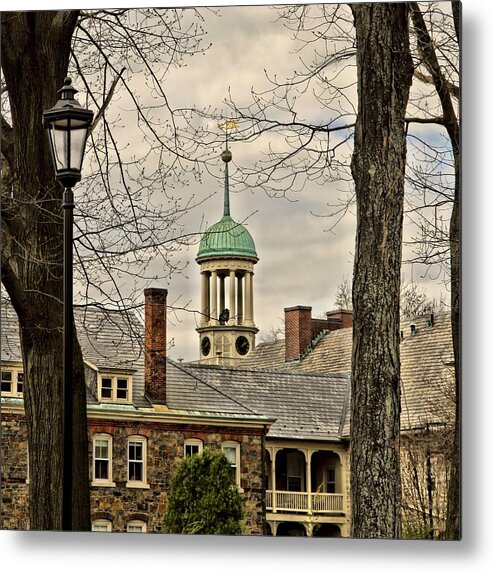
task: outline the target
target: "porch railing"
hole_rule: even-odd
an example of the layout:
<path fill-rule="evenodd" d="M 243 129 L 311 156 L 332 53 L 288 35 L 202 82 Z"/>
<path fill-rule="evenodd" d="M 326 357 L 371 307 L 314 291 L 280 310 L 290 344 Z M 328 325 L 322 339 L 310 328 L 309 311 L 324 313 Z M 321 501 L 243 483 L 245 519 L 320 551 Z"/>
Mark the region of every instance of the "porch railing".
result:
<path fill-rule="evenodd" d="M 302 513 L 308 513 L 311 505 L 311 512 L 316 513 L 339 513 L 343 512 L 343 495 L 331 493 L 315 493 L 299 492 L 277 491 L 268 490 L 266 493 L 266 509 L 270 511 L 279 511 Z M 311 496 L 311 504 L 308 500 Z"/>

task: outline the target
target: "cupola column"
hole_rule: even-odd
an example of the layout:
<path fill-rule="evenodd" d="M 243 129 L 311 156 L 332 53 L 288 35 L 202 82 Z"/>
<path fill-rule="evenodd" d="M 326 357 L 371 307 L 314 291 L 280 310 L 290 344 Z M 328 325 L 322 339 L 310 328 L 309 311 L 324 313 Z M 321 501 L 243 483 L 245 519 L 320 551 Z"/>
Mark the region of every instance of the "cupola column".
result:
<path fill-rule="evenodd" d="M 238 324 L 242 324 L 243 322 L 243 278 L 242 276 L 238 276 L 237 283 L 237 314 Z"/>
<path fill-rule="evenodd" d="M 221 314 L 225 308 L 225 276 L 221 274 L 220 276 L 219 274 L 219 314 Z"/>
<path fill-rule="evenodd" d="M 238 324 L 236 313 L 236 276 L 234 270 L 230 270 L 229 280 L 230 282 L 230 290 L 229 294 L 230 300 L 229 304 L 230 304 L 230 324 Z"/>
<path fill-rule="evenodd" d="M 247 272 L 245 276 L 245 322 L 249 325 L 253 324 L 253 272 Z"/>
<path fill-rule="evenodd" d="M 210 296 L 209 280 L 209 276 L 207 272 L 201 272 L 201 316 L 200 320 L 202 325 L 205 325 L 209 320 L 209 310 L 210 306 L 209 302 Z"/>
<path fill-rule="evenodd" d="M 211 321 L 217 320 L 217 271 L 213 270 L 211 273 L 210 297 L 210 317 Z"/>

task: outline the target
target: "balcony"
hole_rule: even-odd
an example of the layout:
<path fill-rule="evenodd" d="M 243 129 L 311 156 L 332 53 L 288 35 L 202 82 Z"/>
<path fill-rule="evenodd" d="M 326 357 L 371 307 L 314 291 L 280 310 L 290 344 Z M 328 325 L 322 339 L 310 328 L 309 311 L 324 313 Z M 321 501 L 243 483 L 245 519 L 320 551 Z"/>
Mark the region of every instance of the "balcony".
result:
<path fill-rule="evenodd" d="M 266 510 L 274 512 L 280 511 L 283 512 L 300 513 L 317 514 L 326 514 L 343 513 L 343 495 L 332 493 L 319 493 L 278 491 L 266 490 Z"/>

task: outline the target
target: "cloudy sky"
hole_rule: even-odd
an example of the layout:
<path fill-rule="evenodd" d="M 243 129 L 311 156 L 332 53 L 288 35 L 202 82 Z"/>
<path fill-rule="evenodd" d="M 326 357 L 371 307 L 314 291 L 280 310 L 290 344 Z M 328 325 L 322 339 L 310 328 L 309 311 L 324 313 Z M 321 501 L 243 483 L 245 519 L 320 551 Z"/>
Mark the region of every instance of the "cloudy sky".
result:
<path fill-rule="evenodd" d="M 462 571 L 467 566 L 485 570 L 492 555 L 490 527 L 491 485 L 491 458 L 480 453 L 490 447 L 492 390 L 491 377 L 491 263 L 491 213 L 493 209 L 491 187 L 491 149 L 492 115 L 486 111 L 491 107 L 491 75 L 483 71 L 491 68 L 493 3 L 482 0 L 463 0 L 464 29 L 463 58 L 464 113 L 463 144 L 464 175 L 463 310 L 464 378 L 468 383 L 464 395 L 464 455 L 475 467 L 466 474 L 472 486 L 464 487 L 465 513 L 465 537 L 461 543 L 441 547 L 398 543 L 390 541 L 376 544 L 354 541 L 355 550 L 348 551 L 347 543 L 331 543 L 330 560 L 350 570 L 359 570 L 373 560 L 381 570 L 429 568 L 431 561 L 437 570 Z M 21 561 L 31 568 L 43 561 L 53 570 L 65 570 L 69 561 L 72 570 L 87 571 L 88 565 L 115 564 L 154 566 L 166 554 L 167 562 L 186 568 L 198 566 L 207 570 L 230 570 L 233 559 L 238 570 L 264 569 L 266 563 L 297 571 L 307 563 L 327 566 L 327 548 L 324 543 L 279 542 L 250 541 L 218 538 L 199 538 L 139 539 L 138 547 L 123 536 L 112 538 L 112 550 L 108 550 L 108 539 L 75 535 L 61 542 L 58 535 L 32 532 L 27 536 L 2 533 L 0 540 L 3 561 Z M 340 276 L 349 272 L 353 240 L 352 231 L 342 234 L 340 228 L 335 235 L 325 234 L 323 222 L 306 217 L 305 233 L 312 229 L 304 254 L 313 254 L 316 246 L 326 249 L 333 243 L 340 243 L 337 258 L 321 255 L 322 268 L 327 268 L 326 283 L 321 285 L 320 298 L 328 297 L 328 304 L 320 303 L 324 310 L 329 304 Z M 258 216 L 267 211 L 273 219 L 259 224 L 254 217 L 249 224 L 270 229 L 280 208 L 279 201 L 263 201 L 262 193 L 255 193 L 253 200 L 249 195 L 238 199 L 247 202 L 237 205 L 237 196 L 233 197 L 233 213 L 244 207 L 253 210 L 247 199 L 263 204 Z M 258 284 L 264 272 L 274 283 L 278 278 L 273 274 L 268 275 L 267 259 L 271 237 L 265 245 L 252 227 L 261 259 L 257 268 L 257 302 L 260 302 Z M 2 9 L 38 9 L 52 7 L 49 3 L 3 0 Z M 307 302 L 304 294 L 307 284 L 315 283 L 312 266 L 293 303 L 309 303 L 316 307 L 314 293 Z M 182 290 L 197 297 L 198 279 L 193 271 Z M 272 313 L 275 321 L 285 305 L 282 293 L 287 288 L 285 280 L 275 305 L 280 310 Z M 218 197 L 217 204 L 210 202 L 209 221 L 214 222 L 219 215 L 214 214 L 221 202 Z M 136 1 L 106 1 L 105 6 L 135 5 Z M 232 84 L 244 75 L 236 65 L 233 74 Z M 293 213 L 299 208 L 307 212 L 306 202 L 292 205 Z M 247 48 L 238 50 L 246 58 L 251 47 L 247 43 Z M 201 98 L 211 91 L 208 86 L 200 91 Z M 266 292 L 275 295 L 274 288 L 265 288 Z M 336 268 L 329 266 L 331 260 L 337 260 Z M 234 51 L 235 44 L 233 40 L 227 48 Z M 349 269 L 341 272 L 340 263 Z M 262 323 L 257 308 L 257 323 Z M 223 29 L 219 39 L 230 30 Z M 90 4 L 80 0 L 77 6 Z M 280 258 L 287 248 L 277 252 Z M 262 57 L 267 58 L 273 45 Z M 324 205 L 324 196 L 317 199 Z M 280 223 L 281 231 L 288 225 Z M 235 157 L 241 152 L 234 149 Z"/>
<path fill-rule="evenodd" d="M 262 187 L 253 186 L 245 190 L 235 183 L 231 187 L 231 214 L 239 222 L 243 222 L 253 237 L 260 260 L 256 266 L 254 282 L 255 322 L 260 331 L 257 339 L 281 325 L 285 307 L 296 305 L 312 306 L 314 315 L 318 316 L 333 308 L 338 284 L 344 279 L 351 280 L 354 249 L 355 221 L 354 209 L 350 209 L 342 220 L 334 227 L 334 219 L 327 217 L 341 193 L 347 193 L 351 186 L 346 182 L 320 184 L 315 180 L 307 183 L 301 193 L 288 191 L 287 195 L 269 196 Z M 229 92 L 240 107 L 251 103 L 251 89 L 261 92 L 270 86 L 265 75 L 277 76 L 281 82 L 303 67 L 292 32 L 278 18 L 278 13 L 270 6 L 222 6 L 212 11 L 200 10 L 202 27 L 206 34 L 204 45 L 211 44 L 204 54 L 184 59 L 185 66 L 170 68 L 162 85 L 172 108 L 221 108 Z M 200 270 L 194 259 L 198 249 L 198 236 L 196 244 L 182 247 L 178 256 L 185 269 L 151 285 L 167 288 L 169 304 L 179 309 L 169 314 L 170 356 L 175 359 L 195 360 L 199 357 L 197 326 L 200 306 Z M 191 179 L 185 187 L 175 187 L 172 192 L 186 202 L 191 196 L 202 205 L 193 209 L 180 221 L 185 232 L 202 231 L 222 217 L 223 183 L 220 178 L 222 165 L 218 148 L 216 161 L 211 166 L 217 178 L 204 173 L 200 182 Z M 118 96 L 111 101 L 108 111 L 117 121 L 115 131 L 122 142 L 128 143 L 127 152 L 137 151 L 142 142 L 142 134 L 131 119 L 129 99 Z M 252 167 L 266 149 L 267 139 L 263 137 L 253 142 L 231 142 L 233 161 L 229 168 L 233 178 L 239 167 Z M 297 102 L 300 120 L 326 122 L 332 112 L 316 103 L 309 90 Z M 429 297 L 437 297 L 446 290 L 440 280 L 432 282 L 422 277 L 422 268 L 404 266 L 403 278 L 425 285 Z M 350 107 L 356 105 L 355 68 L 345 67 L 337 72 L 338 81 L 351 87 L 348 91 Z M 143 75 L 136 72 L 128 80 L 140 98 L 148 103 L 152 101 L 152 93 Z M 84 86 L 74 78 L 81 102 L 84 97 Z M 306 61 L 312 61 L 313 47 L 302 53 Z M 281 149 L 285 141 L 278 137 L 272 140 Z M 158 259 L 149 268 L 160 274 Z M 153 159 L 149 156 L 147 167 L 153 169 Z M 123 273 L 115 278 L 122 283 L 126 278 Z M 220 133 L 214 121 L 208 127 Z M 143 282 L 137 285 L 139 291 L 144 288 Z M 152 200 L 160 200 L 158 191 Z M 84 180 L 79 187 L 82 193 Z"/>
<path fill-rule="evenodd" d="M 338 282 L 352 271 L 351 261 L 354 241 L 354 217 L 350 213 L 331 234 L 325 231 L 332 225 L 325 219 L 317 218 L 310 213 L 325 213 L 329 190 L 314 184 L 291 200 L 268 197 L 264 191 L 256 188 L 239 193 L 231 186 L 231 214 L 237 221 L 248 218 L 245 224 L 254 239 L 259 257 L 254 280 L 255 298 L 255 320 L 261 334 L 281 323 L 284 307 L 299 304 L 312 306 L 314 314 L 320 314 L 332 307 Z M 206 14 L 204 25 L 212 46 L 200 60 L 199 68 L 192 59 L 188 67 L 171 72 L 167 84 L 173 86 L 169 96 L 178 103 L 183 97 L 183 105 L 194 105 L 198 108 L 221 105 L 230 87 L 236 101 L 248 102 L 252 85 L 258 90 L 266 87 L 264 69 L 281 76 L 288 75 L 292 68 L 292 34 L 279 22 L 275 22 L 276 13 L 268 7 L 222 7 L 219 15 Z M 181 322 L 171 318 L 169 327 L 175 343 L 169 354 L 174 358 L 197 359 L 199 355 L 195 316 L 181 311 L 177 316 Z M 191 262 L 186 278 L 176 275 L 167 286 L 171 302 L 179 292 L 184 301 L 191 299 L 193 307 L 198 308 L 200 303 L 200 284 L 198 266 L 193 260 L 197 247 L 188 251 Z M 222 217 L 223 190 L 222 181 L 204 179 L 203 189 L 195 188 L 189 190 L 198 193 L 216 193 L 204 206 L 205 217 L 210 225 Z M 234 142 L 231 146 L 233 157 L 232 175 L 235 162 L 244 164 L 255 161 L 258 147 Z M 192 216 L 196 217 L 203 213 L 194 211 Z"/>
<path fill-rule="evenodd" d="M 255 241 L 259 258 L 254 279 L 255 297 L 255 320 L 260 332 L 258 337 L 281 323 L 284 308 L 298 304 L 312 306 L 314 316 L 333 308 L 337 286 L 344 278 L 351 277 L 354 248 L 355 217 L 352 209 L 333 230 L 333 220 L 322 216 L 330 211 L 326 204 L 336 199 L 339 188 L 347 189 L 345 184 L 320 185 L 312 181 L 302 192 L 290 195 L 290 199 L 268 197 L 260 187 L 237 193 L 232 185 L 231 215 L 239 221 L 247 219 L 246 225 Z M 250 7 L 220 7 L 218 14 L 204 13 L 204 27 L 211 47 L 199 61 L 193 57 L 187 67 L 171 70 L 166 83 L 168 96 L 174 106 L 220 107 L 230 87 L 235 101 L 241 105 L 249 103 L 251 86 L 258 92 L 267 87 L 264 70 L 279 77 L 288 77 L 300 64 L 292 34 L 276 17 L 276 13 L 267 6 Z M 169 353 L 172 358 L 199 359 L 195 314 L 187 312 L 179 312 L 170 316 L 169 332 L 174 344 Z M 169 301 L 178 305 L 191 301 L 189 308 L 198 309 L 200 304 L 200 286 L 198 266 L 194 261 L 198 245 L 185 251 L 190 263 L 184 275 L 176 275 L 165 285 L 169 291 Z M 223 186 L 221 180 L 205 177 L 200 185 L 193 185 L 185 191 L 199 196 L 214 195 L 200 209 L 191 212 L 188 220 L 191 228 L 195 228 L 201 215 L 210 225 L 222 217 Z M 231 145 L 233 156 L 232 174 L 236 164 L 249 166 L 260 156 L 261 144 L 247 144 L 239 142 Z M 419 268 L 404 267 L 404 279 L 424 283 L 430 296 L 438 296 L 444 288 L 442 283 L 430 283 L 421 277 Z M 305 104 L 306 115 L 310 116 L 310 111 Z M 218 156 L 217 165 L 222 165 Z"/>

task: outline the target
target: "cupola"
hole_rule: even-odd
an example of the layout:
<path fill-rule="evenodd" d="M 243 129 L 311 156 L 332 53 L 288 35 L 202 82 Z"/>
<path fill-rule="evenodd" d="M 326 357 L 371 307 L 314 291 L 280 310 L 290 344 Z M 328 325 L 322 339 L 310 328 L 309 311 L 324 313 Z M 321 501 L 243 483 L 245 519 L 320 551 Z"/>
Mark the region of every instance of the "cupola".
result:
<path fill-rule="evenodd" d="M 255 336 L 258 331 L 254 323 L 253 286 L 254 266 L 259 260 L 253 238 L 244 225 L 235 221 L 230 214 L 229 175 L 228 165 L 232 159 L 231 151 L 226 147 L 221 156 L 224 166 L 224 192 L 223 215 L 222 219 L 207 229 L 200 243 L 196 261 L 200 265 L 201 279 L 201 314 L 200 325 L 197 329 L 200 339 L 200 361 L 207 363 L 226 365 L 235 365 L 251 352 L 255 344 Z"/>

